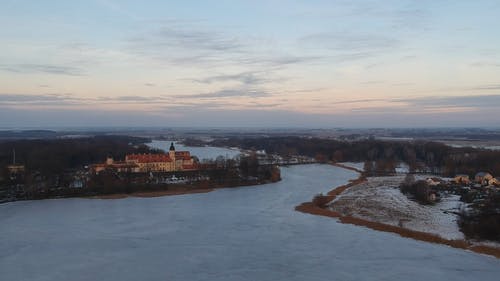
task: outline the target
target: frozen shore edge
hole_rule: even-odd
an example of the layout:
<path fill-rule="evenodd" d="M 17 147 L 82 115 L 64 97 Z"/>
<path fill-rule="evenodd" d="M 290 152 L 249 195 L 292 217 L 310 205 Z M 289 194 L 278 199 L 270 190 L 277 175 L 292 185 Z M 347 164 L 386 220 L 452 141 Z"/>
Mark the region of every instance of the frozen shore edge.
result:
<path fill-rule="evenodd" d="M 339 212 L 328 209 L 323 206 L 319 206 L 312 201 L 309 202 L 305 202 L 295 207 L 295 210 L 304 213 L 334 218 L 338 219 L 339 222 L 349 224 L 366 227 L 373 230 L 394 233 L 406 238 L 410 238 L 415 240 L 450 246 L 456 248 L 467 250 L 482 254 L 493 256 L 500 259 L 500 248 L 492 247 L 485 245 L 475 245 L 467 240 L 461 239 L 454 240 L 446 239 L 434 234 L 412 230 L 405 228 L 372 221 L 352 216 L 345 215 Z M 327 193 L 326 197 L 327 203 L 331 203 L 334 200 L 343 192 L 353 186 L 366 182 L 366 178 L 362 170 L 340 164 L 331 164 L 333 165 L 342 168 L 358 172 L 360 177 L 350 180 L 350 183 L 336 187 Z"/>

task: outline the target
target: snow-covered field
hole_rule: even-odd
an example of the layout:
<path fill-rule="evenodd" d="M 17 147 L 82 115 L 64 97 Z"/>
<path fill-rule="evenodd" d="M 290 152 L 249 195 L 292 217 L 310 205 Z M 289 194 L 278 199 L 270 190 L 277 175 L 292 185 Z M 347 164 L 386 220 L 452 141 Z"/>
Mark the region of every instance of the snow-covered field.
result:
<path fill-rule="evenodd" d="M 500 275 L 500 260 L 495 258 L 445 246 L 406 239 L 391 233 L 379 232 L 362 227 L 338 223 L 335 219 L 295 212 L 294 207 L 299 203 L 310 200 L 315 194 L 327 191 L 357 176 L 355 172 L 328 165 L 307 165 L 282 168 L 283 181 L 267 185 L 219 190 L 209 193 L 150 198 L 129 198 L 116 200 L 70 199 L 14 202 L 0 205 L 0 281 L 42 280 L 205 280 L 442 280 L 497 280 Z"/>
<path fill-rule="evenodd" d="M 449 211 L 458 211 L 460 203 L 459 196 L 453 195 L 443 196 L 442 201 L 432 205 L 423 205 L 408 199 L 407 196 L 401 193 L 398 187 L 403 180 L 405 176 L 391 176 L 389 177 L 371 177 L 367 179 L 367 182 L 350 188 L 343 193 L 335 200 L 331 206 L 332 209 L 350 215 L 374 221 L 392 225 L 401 226 L 413 230 L 436 234 L 444 238 L 451 239 L 463 239 L 464 237 L 457 224 L 457 216 Z"/>

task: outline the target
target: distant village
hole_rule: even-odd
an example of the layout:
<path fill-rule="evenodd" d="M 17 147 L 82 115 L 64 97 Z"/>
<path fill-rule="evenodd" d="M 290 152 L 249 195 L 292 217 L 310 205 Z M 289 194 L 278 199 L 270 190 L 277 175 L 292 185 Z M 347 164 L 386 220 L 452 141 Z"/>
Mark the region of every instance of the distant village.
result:
<path fill-rule="evenodd" d="M 460 174 L 451 179 L 445 179 L 437 177 L 430 177 L 426 179 L 426 184 L 431 188 L 429 194 L 429 201 L 436 201 L 439 197 L 439 191 L 444 189 L 449 191 L 451 190 L 465 198 L 471 198 L 463 201 L 473 201 L 481 198 L 490 193 L 500 192 L 500 178 L 494 176 L 487 172 L 479 172 L 471 179 L 468 175 Z"/>

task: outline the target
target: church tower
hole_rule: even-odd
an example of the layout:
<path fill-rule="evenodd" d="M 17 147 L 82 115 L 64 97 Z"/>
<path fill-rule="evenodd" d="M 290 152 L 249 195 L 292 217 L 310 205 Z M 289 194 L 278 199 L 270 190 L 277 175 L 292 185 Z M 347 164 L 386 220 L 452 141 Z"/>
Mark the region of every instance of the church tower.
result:
<path fill-rule="evenodd" d="M 169 156 L 175 164 L 175 149 L 174 144 L 172 141 L 169 151 Z"/>

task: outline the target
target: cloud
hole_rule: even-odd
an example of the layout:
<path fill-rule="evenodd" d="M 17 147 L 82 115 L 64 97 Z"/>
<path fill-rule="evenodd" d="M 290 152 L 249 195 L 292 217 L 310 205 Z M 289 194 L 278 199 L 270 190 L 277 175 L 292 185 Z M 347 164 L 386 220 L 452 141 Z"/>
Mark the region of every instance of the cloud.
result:
<path fill-rule="evenodd" d="M 352 52 L 369 51 L 388 49 L 395 47 L 399 44 L 399 40 L 392 38 L 379 35 L 363 34 L 355 34 L 348 32 L 326 32 L 322 33 L 318 33 L 305 36 L 298 40 L 303 44 L 309 46 L 331 50 Z"/>
<path fill-rule="evenodd" d="M 0 93 L 0 105 L 13 107 L 20 106 L 53 106 L 57 107 L 90 105 L 117 104 L 158 104 L 171 102 L 171 98 L 166 96 L 119 96 L 111 97 L 113 96 L 93 98 L 84 98 L 76 97 L 70 94 L 12 94 Z"/>
<path fill-rule="evenodd" d="M 157 44 L 162 45 L 173 46 L 181 48 L 219 51 L 232 51 L 239 50 L 242 46 L 236 38 L 229 38 L 219 33 L 196 30 L 184 30 L 165 27 L 157 35 Z"/>
<path fill-rule="evenodd" d="M 248 56 L 242 57 L 237 60 L 239 64 L 255 65 L 259 65 L 271 67 L 279 67 L 291 65 L 311 63 L 318 62 L 325 57 L 321 56 L 298 56 L 282 54 L 277 54 L 273 55 L 259 56 L 261 55 Z"/>
<path fill-rule="evenodd" d="M 220 126 L 255 127 L 307 127 L 311 128 L 324 127 L 424 127 L 449 126 L 498 126 L 497 121 L 500 116 L 500 110 L 492 107 L 481 110 L 457 111 L 450 111 L 445 114 L 437 110 L 431 110 L 423 111 L 418 108 L 412 108 L 407 106 L 368 108 L 357 110 L 352 112 L 308 113 L 279 109 L 277 104 L 271 104 L 267 107 L 261 107 L 258 103 L 254 103 L 252 108 L 240 109 L 232 109 L 219 100 L 215 103 L 208 101 L 180 101 L 175 104 L 166 104 L 162 107 L 155 107 L 153 111 L 128 110 L 112 110 L 94 107 L 80 108 L 55 108 L 48 110 L 44 108 L 22 108 L 18 109 L 4 108 L 0 109 L 0 127 L 57 127 L 82 126 L 86 127 L 97 126 L 189 126 L 197 126 L 212 127 Z"/>
<path fill-rule="evenodd" d="M 407 103 L 410 107 L 423 108 L 475 108 L 479 109 L 490 108 L 500 108 L 500 95 L 477 95 L 475 96 L 462 96 L 440 97 L 423 97 L 408 99 L 394 99 L 393 102 L 400 102 Z"/>
<path fill-rule="evenodd" d="M 495 84 L 497 85 L 485 85 L 472 88 L 472 90 L 500 90 L 500 84 Z"/>
<path fill-rule="evenodd" d="M 44 73 L 60 75 L 79 76 L 85 75 L 82 69 L 75 67 L 57 65 L 45 64 L 0 64 L 0 70 L 11 72 L 20 73 Z"/>
<path fill-rule="evenodd" d="M 166 97 L 160 96 L 118 96 L 114 97 L 100 97 L 96 100 L 107 102 L 105 101 L 116 102 L 126 102 L 143 103 L 154 102 L 154 103 L 163 101 L 167 99 Z"/>
<path fill-rule="evenodd" d="M 494 62 L 483 61 L 479 61 L 477 62 L 471 63 L 470 66 L 482 68 L 483 67 L 500 67 L 500 63 Z"/>
<path fill-rule="evenodd" d="M 249 71 L 235 74 L 223 75 L 218 75 L 212 76 L 202 79 L 194 79 L 195 82 L 210 84 L 215 82 L 219 82 L 236 81 L 246 85 L 252 85 L 261 84 L 270 80 L 269 78 L 264 78 L 264 73 Z"/>
<path fill-rule="evenodd" d="M 173 25 L 168 27 L 164 27 L 154 32 L 147 33 L 134 37 L 128 41 L 131 46 L 132 50 L 138 53 L 152 56 L 156 58 L 169 58 L 172 56 L 172 61 L 176 62 L 189 61 L 197 61 L 220 55 L 226 55 L 229 53 L 242 53 L 244 46 L 236 37 L 232 37 L 220 32 L 197 29 L 191 29 L 184 27 L 180 27 Z"/>
<path fill-rule="evenodd" d="M 53 105 L 74 104 L 82 100 L 67 94 L 4 94 L 0 94 L 0 105 Z"/>
<path fill-rule="evenodd" d="M 320 61 L 323 56 L 313 55 L 292 55 L 276 47 L 268 48 L 266 44 L 262 44 L 264 38 L 242 37 L 237 34 L 232 34 L 226 31 L 219 31 L 215 28 L 209 27 L 206 23 L 202 26 L 198 23 L 183 23 L 174 21 L 168 25 L 155 30 L 139 34 L 127 40 L 128 49 L 131 53 L 151 59 L 158 64 L 172 64 L 198 68 L 202 65 L 214 67 L 229 66 L 265 67 L 267 72 L 271 68 L 280 68 L 286 66 Z"/>
<path fill-rule="evenodd" d="M 386 101 L 383 99 L 363 99 L 359 100 L 355 100 L 341 101 L 333 102 L 330 104 L 349 104 L 366 103 L 375 102 Z"/>
<path fill-rule="evenodd" d="M 226 98 L 237 97 L 252 97 L 250 98 L 265 97 L 271 95 L 271 94 L 263 90 L 255 89 L 237 88 L 235 89 L 225 89 L 213 92 L 207 93 L 196 94 L 188 95 L 177 95 L 176 98 L 202 99 Z"/>

